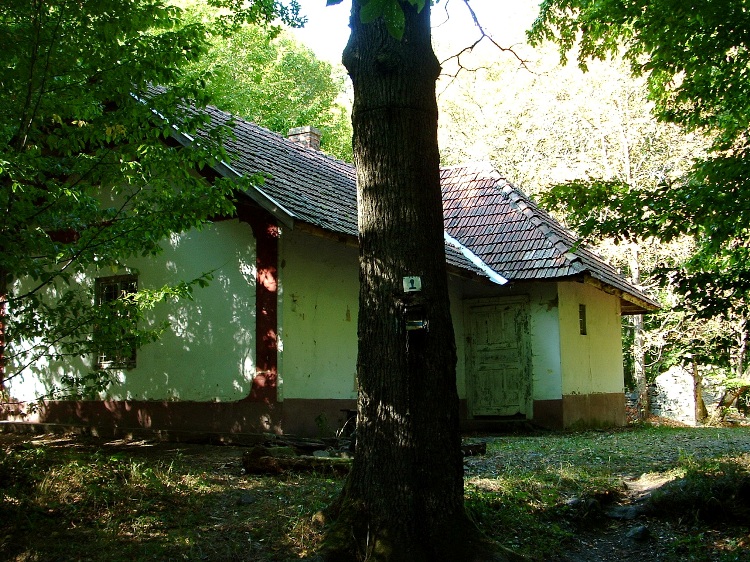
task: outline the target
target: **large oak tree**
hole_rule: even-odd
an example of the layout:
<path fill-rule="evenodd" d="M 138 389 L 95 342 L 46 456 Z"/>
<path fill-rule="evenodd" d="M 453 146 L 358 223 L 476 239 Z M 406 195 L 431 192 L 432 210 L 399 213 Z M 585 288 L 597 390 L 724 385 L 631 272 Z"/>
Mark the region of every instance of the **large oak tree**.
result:
<path fill-rule="evenodd" d="M 360 268 L 357 449 L 353 467 L 342 494 L 330 511 L 333 520 L 324 555 L 333 560 L 439 561 L 500 559 L 500 550 L 487 542 L 468 519 L 464 509 L 463 469 L 458 421 L 458 398 L 456 384 L 456 351 L 450 313 L 444 250 L 442 203 L 440 186 L 435 85 L 441 69 L 431 47 L 430 4 L 422 0 L 353 0 L 350 25 L 352 32 L 342 58 L 354 85 L 353 147 L 358 189 Z M 420 277 L 420 292 L 405 292 L 404 277 Z"/>

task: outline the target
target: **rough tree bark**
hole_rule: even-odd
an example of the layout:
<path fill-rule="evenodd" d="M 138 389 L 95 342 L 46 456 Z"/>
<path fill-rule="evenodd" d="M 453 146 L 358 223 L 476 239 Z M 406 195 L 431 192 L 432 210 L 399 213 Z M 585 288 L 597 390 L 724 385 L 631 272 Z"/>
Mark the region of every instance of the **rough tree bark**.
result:
<path fill-rule="evenodd" d="M 435 83 L 441 69 L 431 47 L 429 0 L 421 12 L 406 1 L 400 2 L 407 20 L 401 41 L 391 36 L 382 18 L 364 25 L 359 19 L 363 0 L 353 0 L 350 37 L 343 59 L 354 86 L 353 145 L 358 187 L 360 269 L 357 444 L 354 465 L 341 495 L 327 513 L 331 520 L 322 557 L 327 560 L 417 561 L 504 560 L 495 545 L 489 543 L 468 520 L 464 510 L 463 468 L 458 421 L 458 399 L 455 374 L 456 352 L 450 313 L 444 251 L 442 204 L 439 177 Z M 420 276 L 422 291 L 405 294 L 402 278 Z M 407 330 L 406 315 L 429 322 L 427 328 Z"/>

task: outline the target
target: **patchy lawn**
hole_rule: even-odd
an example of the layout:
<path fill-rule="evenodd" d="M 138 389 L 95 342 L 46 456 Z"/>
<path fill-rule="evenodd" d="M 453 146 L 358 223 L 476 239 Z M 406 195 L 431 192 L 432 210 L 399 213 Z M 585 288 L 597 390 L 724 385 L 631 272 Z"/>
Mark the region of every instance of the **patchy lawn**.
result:
<path fill-rule="evenodd" d="M 0 434 L 0 559 L 18 561 L 87 560 L 133 560 L 288 561 L 313 555 L 322 535 L 312 517 L 339 492 L 343 479 L 322 475 L 245 476 L 241 469 L 241 447 L 95 440 L 76 437 Z M 644 427 L 627 430 L 471 438 L 487 442 L 487 454 L 466 459 L 466 496 L 469 513 L 486 533 L 507 546 L 539 560 L 578 561 L 750 561 L 750 428 L 684 428 Z"/>

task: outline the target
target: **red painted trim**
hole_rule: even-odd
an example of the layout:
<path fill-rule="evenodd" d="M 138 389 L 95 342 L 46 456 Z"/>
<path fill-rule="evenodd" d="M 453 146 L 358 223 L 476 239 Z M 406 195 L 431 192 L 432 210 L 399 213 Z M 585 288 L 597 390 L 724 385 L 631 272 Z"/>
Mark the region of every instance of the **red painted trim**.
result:
<path fill-rule="evenodd" d="M 7 295 L 5 291 L 0 289 L 0 391 L 5 390 L 6 370 L 6 360 L 5 353 L 6 343 L 5 339 L 7 311 Z"/>
<path fill-rule="evenodd" d="M 280 231 L 274 219 L 263 209 L 238 204 L 238 216 L 240 220 L 248 223 L 252 228 L 256 242 L 256 371 L 248 401 L 270 404 L 277 402 L 278 354 L 278 243 Z"/>

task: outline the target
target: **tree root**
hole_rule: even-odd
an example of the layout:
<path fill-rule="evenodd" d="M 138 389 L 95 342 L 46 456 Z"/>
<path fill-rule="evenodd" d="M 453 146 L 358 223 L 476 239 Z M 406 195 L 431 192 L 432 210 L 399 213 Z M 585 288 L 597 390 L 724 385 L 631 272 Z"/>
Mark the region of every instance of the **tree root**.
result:
<path fill-rule="evenodd" d="M 319 562 L 352 562 L 356 561 L 387 562 L 528 562 L 528 558 L 496 543 L 481 533 L 465 514 L 456 515 L 455 520 L 423 537 L 411 537 L 405 530 L 381 525 L 373 529 L 367 520 L 366 511 L 361 504 L 343 499 L 343 495 L 338 502 L 324 513 L 320 513 L 315 517 L 326 525 L 325 538 L 316 558 Z"/>

